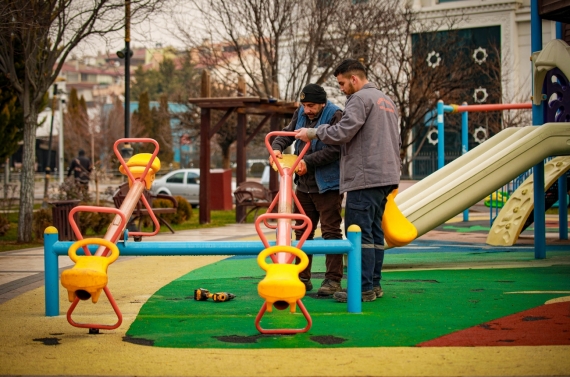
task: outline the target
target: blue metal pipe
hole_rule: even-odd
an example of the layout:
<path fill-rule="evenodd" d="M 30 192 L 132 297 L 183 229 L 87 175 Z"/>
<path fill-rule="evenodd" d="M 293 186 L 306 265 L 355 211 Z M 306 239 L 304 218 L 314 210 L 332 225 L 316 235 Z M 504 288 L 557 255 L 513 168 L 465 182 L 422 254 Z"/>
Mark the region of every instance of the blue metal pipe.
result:
<path fill-rule="evenodd" d="M 544 163 L 541 162 L 533 167 L 534 187 L 534 231 L 535 253 L 535 259 L 542 259 L 546 258 L 546 241 L 545 210 L 544 171 Z M 531 53 L 542 50 L 542 21 L 538 12 L 538 0 L 531 0 Z M 532 105 L 532 111 L 533 125 L 539 126 L 544 123 L 544 107 L 542 103 L 539 105 Z"/>
<path fill-rule="evenodd" d="M 347 309 L 349 313 L 362 313 L 361 292 L 361 229 L 356 225 L 352 225 L 348 228 L 347 237 L 351 245 L 351 250 L 348 254 L 347 279 Z"/>
<path fill-rule="evenodd" d="M 558 180 L 558 193 L 559 201 L 558 199 L 559 209 L 559 238 L 562 240 L 568 240 L 568 201 L 567 194 L 568 190 L 567 183 L 567 175 L 570 174 L 569 171 L 561 176 Z"/>
<path fill-rule="evenodd" d="M 438 137 L 438 169 L 443 168 L 445 163 L 444 156 L 444 105 L 442 100 L 439 100 L 437 104 L 437 115 Z"/>
<path fill-rule="evenodd" d="M 560 22 L 556 22 L 555 26 L 556 32 L 556 39 L 563 39 L 563 23 Z"/>
<path fill-rule="evenodd" d="M 58 288 L 59 278 L 58 256 L 55 252 L 54 245 L 58 243 L 58 233 L 56 227 L 48 227 L 45 232 L 44 237 L 44 268 L 45 290 L 45 316 L 59 316 L 59 292 Z"/>
<path fill-rule="evenodd" d="M 161 256 L 184 255 L 192 256 L 201 255 L 256 255 L 266 248 L 261 241 L 231 242 L 117 242 L 120 254 L 124 256 Z M 303 246 L 303 251 L 307 254 L 348 254 L 348 312 L 355 313 L 361 313 L 361 255 L 360 251 L 361 245 L 361 229 L 351 227 L 347 235 L 348 240 L 330 240 L 306 241 Z M 69 249 L 73 242 L 58 242 L 57 230 L 55 230 L 55 234 L 48 233 L 46 228 L 44 245 L 46 316 L 59 316 L 58 255 L 67 255 Z M 88 245 L 89 249 L 94 253 L 99 245 Z M 81 248 L 77 251 L 78 255 L 85 254 Z M 291 244 L 295 246 L 299 243 L 295 241 Z M 274 245 L 275 241 L 269 244 Z"/>
<path fill-rule="evenodd" d="M 261 241 L 229 242 L 214 241 L 216 242 L 122 242 L 118 242 L 117 245 L 121 256 L 161 256 L 184 255 L 256 255 L 266 248 Z M 340 254 L 349 253 L 352 249 L 352 245 L 350 241 L 346 240 L 314 240 L 305 242 L 302 249 L 307 254 Z M 53 250 L 56 255 L 67 255 L 69 247 L 74 243 L 66 240 L 66 242 L 58 242 L 53 245 Z M 97 250 L 98 245 L 90 245 L 89 250 Z M 84 254 L 81 248 L 77 251 L 77 255 Z M 294 241 L 291 246 L 296 246 L 298 242 Z M 275 242 L 270 242 L 270 245 L 275 245 Z"/>
<path fill-rule="evenodd" d="M 466 111 L 461 114 L 462 135 L 462 154 L 466 154 L 468 151 L 468 112 Z M 469 209 L 467 209 L 463 211 L 463 221 L 465 222 L 469 221 Z M 462 104 L 463 106 L 467 106 L 467 102 L 463 102 Z"/>

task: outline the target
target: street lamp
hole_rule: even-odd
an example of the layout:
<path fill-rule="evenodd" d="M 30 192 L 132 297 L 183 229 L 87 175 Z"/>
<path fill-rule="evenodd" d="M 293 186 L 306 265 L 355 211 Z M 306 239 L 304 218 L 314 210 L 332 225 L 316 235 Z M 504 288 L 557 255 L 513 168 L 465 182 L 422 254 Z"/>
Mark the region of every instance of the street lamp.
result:
<path fill-rule="evenodd" d="M 125 0 L 125 48 L 122 50 L 117 52 L 117 57 L 125 59 L 125 104 L 124 137 L 129 139 L 130 135 L 130 59 L 133 53 L 130 49 L 130 0 Z M 133 153 L 133 150 L 130 143 L 124 143 L 120 153 L 125 160 L 129 160 Z"/>

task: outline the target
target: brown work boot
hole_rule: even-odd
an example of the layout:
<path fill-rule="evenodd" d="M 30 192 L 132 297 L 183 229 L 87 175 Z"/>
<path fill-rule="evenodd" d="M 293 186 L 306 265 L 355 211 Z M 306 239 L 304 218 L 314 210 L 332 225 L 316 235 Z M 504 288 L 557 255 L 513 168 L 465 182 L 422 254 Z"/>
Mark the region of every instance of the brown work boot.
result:
<path fill-rule="evenodd" d="M 340 282 L 333 281 L 329 279 L 325 279 L 322 283 L 317 293 L 318 296 L 328 296 L 332 295 L 336 292 L 342 291 L 341 290 L 341 286 Z"/>
<path fill-rule="evenodd" d="M 374 291 L 377 297 L 378 298 L 382 298 L 384 293 L 381 287 L 377 286 L 379 287 L 373 287 L 373 291 Z"/>
<path fill-rule="evenodd" d="M 300 278 L 301 281 L 305 286 L 307 292 L 312 290 L 313 289 L 313 285 L 310 279 L 308 279 Z"/>
<path fill-rule="evenodd" d="M 376 294 L 373 289 L 368 291 L 366 291 L 362 292 L 361 299 L 362 302 L 370 302 L 376 300 Z M 339 302 L 347 302 L 347 293 L 345 292 L 335 292 L 333 296 L 334 299 Z"/>

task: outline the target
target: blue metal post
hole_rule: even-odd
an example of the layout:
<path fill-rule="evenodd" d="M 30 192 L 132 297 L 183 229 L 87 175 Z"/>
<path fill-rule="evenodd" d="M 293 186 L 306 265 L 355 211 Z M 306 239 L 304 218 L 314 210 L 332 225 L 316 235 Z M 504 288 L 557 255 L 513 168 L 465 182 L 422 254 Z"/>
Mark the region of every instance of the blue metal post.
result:
<path fill-rule="evenodd" d="M 534 185 L 534 231 L 535 253 L 535 259 L 542 259 L 546 258 L 546 239 L 545 235 L 546 231 L 545 220 L 545 202 L 544 179 L 544 163 L 540 161 L 533 169 Z M 531 0 L 531 53 L 542 50 L 542 21 L 538 12 L 538 0 Z M 538 126 L 544 124 L 544 111 L 542 102 L 539 106 L 533 104 L 532 111 L 533 125 Z"/>
<path fill-rule="evenodd" d="M 556 27 L 556 39 L 563 39 L 563 23 L 560 22 L 556 22 L 555 29 Z"/>
<path fill-rule="evenodd" d="M 356 225 L 350 225 L 347 234 L 347 238 L 350 242 L 352 246 L 348 254 L 348 260 L 347 273 L 348 277 L 347 282 L 347 309 L 349 313 L 362 313 L 361 294 L 361 229 Z"/>
<path fill-rule="evenodd" d="M 462 154 L 466 154 L 468 151 L 468 112 L 466 111 L 462 112 L 461 116 L 462 126 Z M 465 222 L 469 221 L 469 209 L 467 209 L 463 211 L 463 221 Z M 467 102 L 463 102 L 461 106 L 467 106 Z"/>
<path fill-rule="evenodd" d="M 568 205 L 567 194 L 568 190 L 567 183 L 567 175 L 570 174 L 569 171 L 561 176 L 558 180 L 559 214 L 559 238 L 562 240 L 568 240 Z"/>
<path fill-rule="evenodd" d="M 52 226 L 46 228 L 44 235 L 44 268 L 45 290 L 45 310 L 46 316 L 59 316 L 59 285 L 58 287 L 59 279 L 58 256 L 54 249 L 54 245 L 58 240 L 58 232 L 56 228 Z"/>
<path fill-rule="evenodd" d="M 438 169 L 443 168 L 445 163 L 444 154 L 445 153 L 444 148 L 444 105 L 442 100 L 439 100 L 437 104 L 437 116 L 438 138 Z"/>

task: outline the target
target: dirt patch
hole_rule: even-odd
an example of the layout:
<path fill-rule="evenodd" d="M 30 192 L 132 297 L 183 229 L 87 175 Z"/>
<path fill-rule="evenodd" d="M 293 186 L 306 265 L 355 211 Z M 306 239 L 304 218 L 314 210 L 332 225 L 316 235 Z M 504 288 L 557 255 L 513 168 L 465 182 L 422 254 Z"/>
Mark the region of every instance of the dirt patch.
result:
<path fill-rule="evenodd" d="M 321 336 L 314 336 L 310 337 L 310 341 L 311 340 L 318 343 L 322 345 L 329 345 L 340 344 L 344 343 L 347 339 L 342 338 L 329 335 L 323 335 Z"/>
<path fill-rule="evenodd" d="M 62 339 L 58 338 L 52 337 L 47 337 L 45 338 L 36 338 L 32 341 L 44 343 L 43 344 L 43 345 L 52 346 L 61 344 L 58 342 Z"/>
<path fill-rule="evenodd" d="M 128 342 L 133 344 L 149 346 L 154 346 L 154 340 L 149 339 L 132 337 L 127 335 L 122 338 L 123 342 Z"/>

